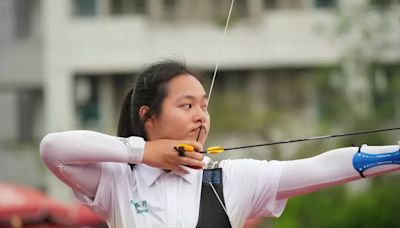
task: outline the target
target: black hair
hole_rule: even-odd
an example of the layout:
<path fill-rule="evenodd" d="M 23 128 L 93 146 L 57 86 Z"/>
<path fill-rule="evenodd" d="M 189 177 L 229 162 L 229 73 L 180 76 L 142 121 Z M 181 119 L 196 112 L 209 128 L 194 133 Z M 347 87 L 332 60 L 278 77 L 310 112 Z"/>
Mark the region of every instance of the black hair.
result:
<path fill-rule="evenodd" d="M 167 94 L 168 82 L 175 77 L 184 74 L 191 75 L 197 78 L 201 82 L 200 75 L 188 69 L 185 63 L 173 60 L 165 60 L 156 63 L 148 67 L 137 76 L 135 84 L 131 90 L 126 95 L 123 102 L 118 125 L 118 130 L 117 135 L 121 137 L 138 136 L 147 140 L 147 136 L 145 131 L 144 124 L 146 120 L 154 116 L 156 117 L 160 115 L 162 110 L 162 103 Z M 143 106 L 147 106 L 149 110 L 142 119 L 139 114 L 139 109 Z"/>

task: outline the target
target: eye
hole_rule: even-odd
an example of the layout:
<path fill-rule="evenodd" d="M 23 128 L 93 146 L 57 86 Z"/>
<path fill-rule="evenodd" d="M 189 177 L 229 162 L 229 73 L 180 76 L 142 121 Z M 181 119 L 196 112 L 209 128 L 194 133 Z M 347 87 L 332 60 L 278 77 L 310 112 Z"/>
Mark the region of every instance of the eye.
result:
<path fill-rule="evenodd" d="M 181 106 L 185 109 L 191 109 L 192 108 L 192 104 L 185 104 Z"/>

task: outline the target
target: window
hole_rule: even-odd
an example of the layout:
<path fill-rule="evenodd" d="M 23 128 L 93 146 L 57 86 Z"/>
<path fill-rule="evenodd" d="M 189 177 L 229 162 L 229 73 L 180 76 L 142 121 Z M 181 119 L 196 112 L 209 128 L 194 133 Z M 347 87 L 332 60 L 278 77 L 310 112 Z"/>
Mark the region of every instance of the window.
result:
<path fill-rule="evenodd" d="M 147 11 L 147 1 L 145 0 L 111 0 L 110 3 L 111 10 L 111 14 L 117 15 L 130 14 L 145 14 Z"/>
<path fill-rule="evenodd" d="M 87 129 L 98 129 L 100 120 L 99 99 L 99 79 L 97 75 L 83 75 L 85 76 L 80 76 L 76 78 L 75 85 L 75 99 L 76 105 L 79 121 L 80 127 Z"/>
<path fill-rule="evenodd" d="M 35 136 L 35 130 L 36 132 L 35 125 L 35 121 L 39 112 L 40 104 L 43 99 L 42 95 L 42 91 L 37 89 L 22 89 L 17 92 L 17 103 L 16 101 L 17 109 L 17 137 L 18 141 L 23 142 L 29 142 L 33 140 Z"/>
<path fill-rule="evenodd" d="M 164 0 L 163 5 L 164 3 L 164 9 L 167 10 L 174 10 L 177 4 L 176 5 L 176 0 Z"/>
<path fill-rule="evenodd" d="M 177 1 L 175 0 L 165 0 L 161 3 L 163 3 L 163 9 L 165 13 L 165 17 L 168 19 L 172 19 L 176 18 L 177 14 L 176 16 Z"/>
<path fill-rule="evenodd" d="M 243 0 L 235 2 L 234 9 L 233 13 L 235 14 L 233 15 L 240 17 L 244 17 L 248 16 L 248 1 L 246 0 Z"/>
<path fill-rule="evenodd" d="M 74 0 L 73 5 L 73 11 L 74 15 L 83 16 L 93 16 L 96 14 L 97 8 L 97 0 Z"/>
<path fill-rule="evenodd" d="M 263 0 L 263 5 L 264 9 L 276 9 L 277 7 L 277 0 Z"/>
<path fill-rule="evenodd" d="M 33 19 L 35 8 L 38 4 L 37 0 L 16 0 L 14 1 L 15 21 L 15 36 L 18 38 L 26 38 L 30 36 L 32 31 L 31 31 L 33 24 Z"/>
<path fill-rule="evenodd" d="M 315 2 L 314 3 L 317 8 L 325 8 L 336 7 L 337 5 L 337 1 L 335 0 L 315 0 Z"/>

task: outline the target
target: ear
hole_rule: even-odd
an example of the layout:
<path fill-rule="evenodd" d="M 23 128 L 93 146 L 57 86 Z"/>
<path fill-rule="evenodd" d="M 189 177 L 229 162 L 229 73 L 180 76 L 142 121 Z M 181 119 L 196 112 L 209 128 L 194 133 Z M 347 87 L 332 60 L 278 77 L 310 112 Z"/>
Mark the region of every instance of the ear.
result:
<path fill-rule="evenodd" d="M 150 115 L 151 115 L 150 112 L 150 108 L 147 106 L 141 106 L 139 110 L 139 116 L 141 120 L 144 120 L 144 125 L 150 127 L 154 126 L 153 119 Z"/>

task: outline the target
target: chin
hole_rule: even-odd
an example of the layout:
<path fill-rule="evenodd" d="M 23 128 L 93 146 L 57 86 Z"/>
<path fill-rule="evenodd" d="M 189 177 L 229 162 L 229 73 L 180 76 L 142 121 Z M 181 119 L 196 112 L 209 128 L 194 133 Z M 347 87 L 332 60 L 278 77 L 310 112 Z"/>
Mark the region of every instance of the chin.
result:
<path fill-rule="evenodd" d="M 183 140 L 187 140 L 196 141 L 202 145 L 204 145 L 206 140 L 205 138 L 204 140 L 202 136 L 200 136 L 199 140 L 197 140 L 197 136 L 193 137 L 192 135 L 191 137 L 187 137 Z"/>
<path fill-rule="evenodd" d="M 204 139 L 200 138 L 199 141 L 199 143 L 203 145 L 204 147 L 206 140 L 207 139 Z"/>

